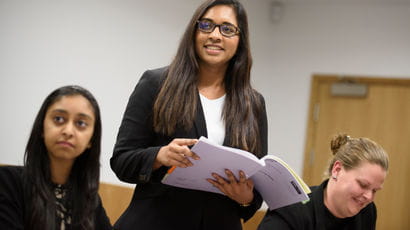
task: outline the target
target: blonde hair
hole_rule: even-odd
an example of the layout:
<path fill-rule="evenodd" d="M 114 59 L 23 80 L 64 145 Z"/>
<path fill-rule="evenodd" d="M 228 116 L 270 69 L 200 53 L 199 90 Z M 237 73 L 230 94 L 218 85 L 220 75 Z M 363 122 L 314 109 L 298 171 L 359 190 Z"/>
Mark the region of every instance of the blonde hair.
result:
<path fill-rule="evenodd" d="M 330 146 L 332 151 L 333 157 L 330 161 L 326 174 L 327 178 L 331 176 L 333 166 L 336 161 L 340 161 L 345 169 L 348 170 L 355 168 L 363 162 L 367 162 L 379 165 L 387 172 L 388 170 L 389 159 L 387 154 L 383 148 L 375 142 L 367 138 L 359 137 L 361 138 L 352 138 L 345 134 L 339 134 L 334 137 L 331 142 Z"/>

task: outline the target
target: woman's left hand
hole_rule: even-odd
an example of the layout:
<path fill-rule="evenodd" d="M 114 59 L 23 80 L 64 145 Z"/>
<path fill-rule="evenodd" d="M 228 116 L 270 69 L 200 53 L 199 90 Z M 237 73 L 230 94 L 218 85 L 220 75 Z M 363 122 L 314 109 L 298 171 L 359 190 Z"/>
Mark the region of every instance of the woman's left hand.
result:
<path fill-rule="evenodd" d="M 215 173 L 211 174 L 215 179 L 207 179 L 207 181 L 216 187 L 222 192 L 230 198 L 234 200 L 238 203 L 242 205 L 247 205 L 251 203 L 254 197 L 253 190 L 254 185 L 252 179 L 246 179 L 245 173 L 242 171 L 239 172 L 239 180 L 237 180 L 234 174 L 230 170 L 226 169 L 225 172 L 228 179 L 225 179 L 219 175 Z"/>

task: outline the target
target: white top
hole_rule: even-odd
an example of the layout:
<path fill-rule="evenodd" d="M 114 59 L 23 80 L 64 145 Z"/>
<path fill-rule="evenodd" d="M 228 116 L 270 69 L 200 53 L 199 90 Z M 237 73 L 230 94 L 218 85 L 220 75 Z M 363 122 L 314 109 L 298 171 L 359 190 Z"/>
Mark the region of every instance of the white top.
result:
<path fill-rule="evenodd" d="M 222 112 L 225 100 L 225 95 L 219 98 L 211 100 L 200 94 L 200 98 L 202 106 L 204 113 L 207 131 L 209 141 L 210 139 L 214 143 L 222 145 L 225 137 L 225 124 L 222 118 Z"/>

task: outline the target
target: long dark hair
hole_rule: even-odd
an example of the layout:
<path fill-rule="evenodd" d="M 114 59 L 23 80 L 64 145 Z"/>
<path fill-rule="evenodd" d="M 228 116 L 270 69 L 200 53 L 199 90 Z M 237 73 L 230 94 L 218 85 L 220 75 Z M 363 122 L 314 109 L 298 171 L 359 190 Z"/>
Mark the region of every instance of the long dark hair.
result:
<path fill-rule="evenodd" d="M 26 194 L 26 202 L 28 202 L 25 214 L 25 229 L 54 230 L 56 218 L 55 196 L 53 192 L 53 186 L 51 181 L 50 164 L 48 153 L 43 137 L 44 130 L 43 125 L 47 109 L 64 96 L 69 96 L 80 95 L 87 99 L 93 107 L 95 118 L 94 131 L 91 140 L 91 147 L 86 149 L 75 161 L 70 174 L 69 180 L 71 197 L 71 211 L 72 219 L 71 223 L 72 229 L 95 229 L 93 212 L 97 206 L 98 202 L 98 193 L 100 162 L 99 164 L 101 145 L 101 125 L 100 110 L 97 102 L 93 95 L 87 90 L 79 86 L 65 86 L 57 89 L 47 96 L 40 109 L 35 119 L 29 139 L 26 148 L 24 158 L 24 183 Z"/>
<path fill-rule="evenodd" d="M 229 62 L 224 81 L 225 88 L 227 96 L 223 111 L 223 118 L 226 122 L 226 132 L 231 136 L 229 145 L 250 151 L 258 155 L 262 154 L 261 147 L 259 130 L 257 118 L 262 111 L 263 107 L 261 96 L 251 87 L 250 78 L 250 74 L 252 63 L 252 59 L 250 49 L 248 24 L 247 15 L 244 8 L 241 3 L 236 0 L 208 0 L 201 5 L 195 12 L 188 25 L 182 38 L 176 55 L 165 74 L 165 79 L 154 105 L 154 127 L 155 131 L 163 134 L 170 135 L 176 130 L 177 126 L 181 126 L 185 129 L 191 128 L 196 114 L 198 100 L 197 79 L 199 70 L 198 57 L 195 51 L 195 38 L 197 21 L 211 8 L 217 5 L 226 5 L 230 6 L 235 10 L 238 24 L 240 30 L 238 47 L 236 53 Z"/>

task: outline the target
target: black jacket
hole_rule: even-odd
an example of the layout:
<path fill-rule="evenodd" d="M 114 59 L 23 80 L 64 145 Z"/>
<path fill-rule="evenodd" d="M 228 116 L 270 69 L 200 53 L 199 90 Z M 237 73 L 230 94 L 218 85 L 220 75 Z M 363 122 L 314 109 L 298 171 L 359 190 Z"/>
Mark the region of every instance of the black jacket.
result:
<path fill-rule="evenodd" d="M 23 182 L 23 167 L 15 166 L 1 166 L 0 169 L 0 229 L 5 230 L 21 230 L 25 229 L 25 224 L 27 216 L 24 215 L 28 210 L 24 210 L 29 206 L 27 200 L 25 200 L 25 196 Z M 99 204 L 96 209 L 94 221 L 96 230 L 106 230 L 113 229 L 111 225 L 99 198 Z"/>
<path fill-rule="evenodd" d="M 192 128 L 187 131 L 178 128 L 172 136 L 166 136 L 156 133 L 153 129 L 152 115 L 153 105 L 162 83 L 165 68 L 158 69 L 146 71 L 141 78 L 130 97 L 119 131 L 111 162 L 111 167 L 121 181 L 137 184 L 131 203 L 127 209 L 118 220 L 114 227 L 123 230 L 133 229 L 146 230 L 164 229 L 173 230 L 217 229 L 234 230 L 241 229 L 241 218 L 246 220 L 253 216 L 262 203 L 262 197 L 256 192 L 253 204 L 248 207 L 242 207 L 234 201 L 223 195 L 168 186 L 160 183 L 168 168 L 162 167 L 154 171 L 152 167 L 159 149 L 168 144 L 175 138 L 197 138 L 207 135 L 206 125 L 201 104 L 198 100 L 197 114 Z M 266 111 L 263 111 L 262 116 L 258 120 L 262 139 L 263 155 L 267 153 L 267 124 Z M 228 143 L 229 136 L 226 136 L 224 143 Z"/>
<path fill-rule="evenodd" d="M 369 204 L 356 215 L 352 217 L 340 219 L 333 216 L 324 205 L 323 196 L 325 187 L 326 187 L 328 180 L 326 180 L 319 186 L 311 188 L 313 193 L 309 194 L 311 200 L 305 204 L 299 203 L 284 207 L 276 210 L 268 211 L 260 224 L 257 230 L 340 230 L 374 230 L 376 221 L 377 213 L 374 203 Z"/>

